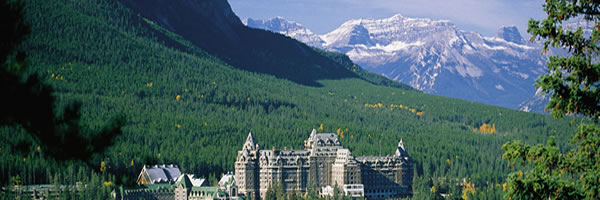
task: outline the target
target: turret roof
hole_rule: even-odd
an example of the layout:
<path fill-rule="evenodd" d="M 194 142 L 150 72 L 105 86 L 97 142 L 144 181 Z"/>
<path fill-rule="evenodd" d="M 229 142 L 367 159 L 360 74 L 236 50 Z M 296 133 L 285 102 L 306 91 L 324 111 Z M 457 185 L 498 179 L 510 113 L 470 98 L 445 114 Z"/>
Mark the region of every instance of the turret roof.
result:
<path fill-rule="evenodd" d="M 246 140 L 244 144 L 244 147 L 242 148 L 251 150 L 255 149 L 256 144 L 255 141 L 254 137 L 252 133 L 253 132 L 249 132 L 249 133 Z"/>

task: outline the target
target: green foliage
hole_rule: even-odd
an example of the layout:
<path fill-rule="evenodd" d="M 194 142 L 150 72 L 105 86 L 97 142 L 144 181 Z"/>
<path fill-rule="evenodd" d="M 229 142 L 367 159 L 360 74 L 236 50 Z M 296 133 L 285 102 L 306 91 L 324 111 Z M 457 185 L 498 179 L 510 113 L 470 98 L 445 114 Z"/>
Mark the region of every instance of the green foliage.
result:
<path fill-rule="evenodd" d="M 2 12 L 0 18 L 10 20 L 1 25 L 8 30 L 3 33 L 0 60 L 0 92 L 10 98 L 2 98 L 0 120 L 0 126 L 17 127 L 24 128 L 38 146 L 45 152 L 45 156 L 60 160 L 79 160 L 88 161 L 93 155 L 103 151 L 121 131 L 121 121 L 117 120 L 113 122 L 98 133 L 89 133 L 80 123 L 79 103 L 71 103 L 63 110 L 56 108 L 54 104 L 53 88 L 40 80 L 36 73 L 23 77 L 23 70 L 27 69 L 25 61 L 26 56 L 24 52 L 19 51 L 14 61 L 7 62 L 8 54 L 12 52 L 14 47 L 29 33 L 29 27 L 24 22 L 22 15 L 23 5 L 21 1 L 11 2 L 3 1 L 0 5 Z"/>
<path fill-rule="evenodd" d="M 272 189 L 274 190 L 275 197 L 276 195 L 276 200 L 283 200 L 287 199 L 287 195 L 285 190 L 284 192 L 284 188 L 282 182 L 278 181 L 277 181 L 272 185 Z"/>
<path fill-rule="evenodd" d="M 0 44 L 0 64 L 4 64 L 6 61 L 8 56 L 14 51 L 14 47 L 20 44 L 26 37 L 29 34 L 30 30 L 29 26 L 26 25 L 23 18 L 23 1 L 2 1 L 0 4 L 1 17 L 0 30 L 4 30 L 0 34 L 0 38 L 2 41 Z"/>
<path fill-rule="evenodd" d="M 361 71 L 357 68 L 358 75 L 316 80 L 318 87 L 287 80 L 271 73 L 257 73 L 231 66 L 175 33 L 164 29 L 150 19 L 143 18 L 117 1 L 89 0 L 70 1 L 64 0 L 48 1 L 32 0 L 25 3 L 26 19 L 32 26 L 32 34 L 19 48 L 27 53 L 28 73 L 39 74 L 41 81 L 53 87 L 57 107 L 64 107 L 75 101 L 81 102 L 81 123 L 89 127 L 91 131 L 100 131 L 115 113 L 122 113 L 127 121 L 113 146 L 91 163 L 97 169 L 103 160 L 106 167 L 105 175 L 98 178 L 118 184 L 133 184 L 143 164 L 177 164 L 184 172 L 206 177 L 211 173 L 218 174 L 233 170 L 235 158 L 249 131 L 253 132 L 258 143 L 265 149 L 286 147 L 300 149 L 312 129 L 324 123 L 324 132 L 335 132 L 339 128 L 345 132 L 340 143 L 352 150 L 354 155 L 392 155 L 401 137 L 414 161 L 415 177 L 424 180 L 447 180 L 440 186 L 451 193 L 460 194 L 461 188 L 454 186 L 465 178 L 476 185 L 478 191 L 503 182 L 512 168 L 501 161 L 501 144 L 518 139 L 530 145 L 544 142 L 548 135 L 556 135 L 559 148 L 564 149 L 571 147 L 567 142 L 571 129 L 567 120 L 553 121 L 550 117 L 426 94 L 397 85 L 384 78 L 371 74 L 360 75 Z M 31 141 L 23 129 L 3 126 L 0 130 L 0 184 L 8 184 L 10 177 L 19 175 L 25 184 L 50 183 L 49 174 L 61 174 L 63 184 L 91 180 L 91 168 L 74 161 L 64 168 L 39 154 L 46 154 L 25 141 Z M 352 72 L 354 68 L 343 55 L 318 52 L 318 59 L 328 58 Z M 482 134 L 472 130 L 485 124 L 495 124 L 496 134 Z M 316 191 L 310 187 L 305 199 L 317 199 Z M 265 56 L 270 59 L 284 64 L 286 57 Z M 17 144 L 22 151 L 6 148 L 4 144 Z M 392 104 L 401 105 L 416 110 L 390 108 Z M 424 200 L 426 193 L 415 193 L 415 198 Z M 370 108 L 364 104 L 379 104 L 382 108 Z"/>
<path fill-rule="evenodd" d="M 598 39 L 600 35 L 600 28 L 599 1 L 579 1 L 549 0 L 543 5 L 548 17 L 541 22 L 530 19 L 528 32 L 533 35 L 532 40 L 539 37 L 545 40 L 545 50 L 550 46 L 568 49 L 570 55 L 565 57 L 552 56 L 548 65 L 549 73 L 541 76 L 535 85 L 547 92 L 553 92 L 547 109 L 552 109 L 552 113 L 557 119 L 566 115 L 578 115 L 591 119 L 596 123 L 590 124 L 583 120 L 579 123 L 576 133 L 571 141 L 574 147 L 564 155 L 553 136 L 549 139 L 547 145 L 532 146 L 518 141 L 506 143 L 502 148 L 504 152 L 503 158 L 508 159 L 510 164 L 522 164 L 527 167 L 525 172 L 521 171 L 511 173 L 503 187 L 506 192 L 505 197 L 509 199 L 600 199 L 600 167 L 598 163 L 600 156 L 600 128 L 598 128 L 598 120 L 600 116 L 600 94 L 599 88 L 600 65 L 595 60 L 599 52 Z M 581 26 L 577 30 L 565 29 L 561 24 L 575 18 L 582 18 L 586 21 L 595 23 L 590 34 L 585 34 Z"/>
<path fill-rule="evenodd" d="M 117 120 L 110 125 L 102 128 L 99 132 L 88 131 L 80 122 L 80 103 L 70 103 L 64 110 L 54 107 L 55 100 L 52 87 L 42 82 L 37 74 L 24 74 L 27 69 L 26 56 L 24 52 L 18 50 L 14 59 L 9 56 L 15 52 L 14 48 L 29 34 L 30 28 L 26 25 L 23 15 L 23 9 L 24 5 L 22 1 L 1 1 L 0 6 L 0 17 L 2 21 L 2 30 L 0 49 L 0 92 L 5 96 L 0 103 L 0 130 L 5 131 L 3 135 L 5 142 L 3 146 L 9 154 L 23 155 L 22 162 L 27 162 L 28 157 L 36 166 L 47 165 L 48 169 L 72 165 L 71 159 L 77 162 L 90 162 L 92 157 L 102 152 L 111 144 L 116 135 L 120 134 L 121 121 Z M 19 193 L 21 183 L 31 184 L 36 182 L 36 176 L 38 172 L 32 168 L 22 169 L 24 177 L 28 178 L 23 181 L 19 175 L 14 176 L 9 169 L 8 174 L 2 173 L 3 185 L 10 177 L 8 192 L 2 193 L 1 199 L 10 199 L 14 198 L 12 191 Z M 106 188 L 95 189 L 91 186 L 86 192 L 105 194 Z M 47 183 L 51 181 L 50 173 L 37 179 L 42 179 Z M 10 162 L 9 157 L 3 156 L 4 162 Z M 54 175 L 54 183 L 58 184 L 58 176 Z M 68 196 L 69 185 L 63 194 Z M 29 153 L 32 146 L 38 148 L 33 148 L 35 153 Z M 108 196 L 100 196 L 99 200 L 104 199 Z M 46 157 L 50 158 L 51 162 L 45 161 Z M 60 161 L 57 165 L 51 161 Z"/>
<path fill-rule="evenodd" d="M 522 171 L 511 173 L 506 185 L 507 197 L 515 198 L 544 199 L 550 198 L 555 199 L 596 199 L 600 198 L 600 167 L 597 165 L 600 160 L 600 129 L 593 124 L 582 124 L 579 125 L 577 132 L 572 141 L 576 147 L 565 154 L 561 153 L 555 143 L 554 138 L 551 138 L 546 146 L 540 145 L 534 146 L 524 145 L 518 141 L 505 144 L 502 148 L 505 152 L 503 157 L 507 159 L 512 163 L 530 163 L 532 169 L 526 172 Z"/>
<path fill-rule="evenodd" d="M 590 117 L 596 121 L 600 119 L 600 63 L 596 62 L 600 47 L 598 41 L 600 37 L 600 1 L 583 1 L 549 0 L 543 6 L 548 18 L 541 21 L 531 19 L 529 22 L 528 33 L 532 34 L 532 41 L 538 38 L 544 39 L 544 53 L 550 46 L 569 50 L 569 56 L 551 56 L 548 65 L 548 73 L 541 76 L 536 82 L 536 87 L 540 88 L 547 93 L 552 93 L 550 101 L 546 108 L 550 110 L 555 117 L 561 117 L 566 114 L 581 115 Z M 584 27 L 570 28 L 563 26 L 566 21 L 581 18 L 587 22 L 594 23 L 590 33 L 584 33 Z"/>
<path fill-rule="evenodd" d="M 278 195 L 276 193 L 276 185 L 278 185 L 278 182 L 276 182 L 268 186 L 267 191 L 265 193 L 265 200 L 276 200 L 278 199 Z"/>
<path fill-rule="evenodd" d="M 215 173 L 210 173 L 208 176 L 208 184 L 211 186 L 218 186 L 218 180 L 219 182 L 218 178 L 217 178 Z"/>

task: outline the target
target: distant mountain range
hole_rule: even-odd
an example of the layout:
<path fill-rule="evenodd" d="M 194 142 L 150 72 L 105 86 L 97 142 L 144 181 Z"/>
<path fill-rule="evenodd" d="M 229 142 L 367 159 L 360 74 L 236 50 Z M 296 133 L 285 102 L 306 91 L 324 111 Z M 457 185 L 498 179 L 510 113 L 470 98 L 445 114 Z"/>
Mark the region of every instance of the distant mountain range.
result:
<path fill-rule="evenodd" d="M 516 27 L 512 26 L 501 27 L 495 37 L 485 37 L 478 33 L 461 30 L 449 21 L 420 18 L 409 18 L 398 14 L 386 19 L 359 19 L 347 21 L 336 29 L 323 35 L 318 35 L 298 23 L 277 17 L 266 20 L 244 19 L 243 23 L 249 27 L 268 30 L 291 37 L 317 48 L 344 53 L 353 61 L 368 71 L 380 74 L 428 93 L 473 101 L 527 111 L 542 112 L 547 98 L 538 96 L 534 87 L 535 79 L 546 71 L 546 61 L 553 52 L 541 57 L 542 43 L 532 43 L 523 39 Z"/>
<path fill-rule="evenodd" d="M 315 34 L 311 31 L 300 24 L 295 22 L 289 21 L 281 17 L 275 17 L 268 20 L 256 20 L 249 18 L 244 19 L 242 22 L 246 25 L 253 28 L 257 28 L 267 30 L 291 37 L 302 42 L 311 46 L 319 48 L 323 48 L 324 42 L 319 35 Z"/>

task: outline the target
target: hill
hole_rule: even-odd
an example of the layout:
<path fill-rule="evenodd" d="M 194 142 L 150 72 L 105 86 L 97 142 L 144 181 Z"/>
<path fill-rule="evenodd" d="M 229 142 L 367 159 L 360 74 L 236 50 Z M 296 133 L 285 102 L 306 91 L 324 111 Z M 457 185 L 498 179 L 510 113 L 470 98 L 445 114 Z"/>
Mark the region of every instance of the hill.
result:
<path fill-rule="evenodd" d="M 500 146 L 510 140 L 520 139 L 531 144 L 545 142 L 550 135 L 555 135 L 561 147 L 568 147 L 567 141 L 573 129 L 566 120 L 556 121 L 547 116 L 522 112 L 455 99 L 425 94 L 399 85 L 387 86 L 389 79 L 362 71 L 341 54 L 324 52 L 302 46 L 296 51 L 306 51 L 301 62 L 309 66 L 322 66 L 305 71 L 324 74 L 303 73 L 301 79 L 288 78 L 299 74 L 287 74 L 305 65 L 281 65 L 281 69 L 266 68 L 258 70 L 240 67 L 238 62 L 252 60 L 253 56 L 245 58 L 198 44 L 206 38 L 191 39 L 178 29 L 169 30 L 156 21 L 139 14 L 140 10 L 129 8 L 130 4 L 113 1 L 92 0 L 74 1 L 49 1 L 34 0 L 26 2 L 27 20 L 32 27 L 32 33 L 20 49 L 26 51 L 30 73 L 36 73 L 54 87 L 59 107 L 78 101 L 82 103 L 82 118 L 85 125 L 95 128 L 101 127 L 103 122 L 120 113 L 126 117 L 127 123 L 115 145 L 93 164 L 99 169 L 102 162 L 106 170 L 104 179 L 120 184 L 132 183 L 143 164 L 176 163 L 185 172 L 206 176 L 233 170 L 235 157 L 249 131 L 254 133 L 257 141 L 265 148 L 284 147 L 302 148 L 302 141 L 309 135 L 312 128 L 323 126 L 322 132 L 342 132 L 341 143 L 357 155 L 392 154 L 399 140 L 403 139 L 408 152 L 416 160 L 415 196 L 423 197 L 428 186 L 445 184 L 448 191 L 461 191 L 456 184 L 448 184 L 467 178 L 480 188 L 497 189 L 511 169 L 501 160 Z M 26 154 L 13 149 L 2 148 L 0 152 L 1 179 L 3 184 L 16 174 L 20 175 L 26 184 L 51 182 L 51 177 L 61 176 L 60 182 L 71 183 L 81 180 L 77 174 L 89 174 L 91 170 L 80 163 L 60 165 L 40 157 L 33 142 L 17 127 L 2 127 L 0 131 L 3 145 L 25 144 Z M 263 50 L 264 56 L 257 56 L 253 67 L 265 62 L 281 63 L 292 62 L 269 47 L 241 40 L 241 45 Z M 281 41 L 290 46 L 302 45 L 292 39 L 261 30 L 254 39 Z M 221 13 L 203 19 L 211 22 L 226 19 Z M 280 53 L 293 55 L 294 50 L 282 49 Z M 494 133 L 484 130 L 488 126 L 495 126 Z M 205 1 L 218 2 L 215 8 L 226 5 L 223 1 Z M 280 47 L 278 43 L 273 43 L 272 47 Z"/>

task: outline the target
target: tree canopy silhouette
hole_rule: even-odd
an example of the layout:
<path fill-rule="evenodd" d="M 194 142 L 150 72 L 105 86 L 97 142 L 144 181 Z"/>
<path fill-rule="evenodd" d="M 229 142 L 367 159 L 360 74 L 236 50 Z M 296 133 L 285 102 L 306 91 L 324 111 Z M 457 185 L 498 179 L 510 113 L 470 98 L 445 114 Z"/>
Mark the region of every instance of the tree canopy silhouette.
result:
<path fill-rule="evenodd" d="M 48 156 L 60 161 L 69 160 L 78 160 L 87 161 L 95 154 L 102 152 L 113 143 L 114 138 L 121 133 L 121 127 L 124 120 L 120 117 L 110 122 L 100 131 L 93 131 L 83 126 L 80 122 L 80 103 L 72 103 L 62 109 L 56 107 L 52 87 L 42 82 L 37 74 L 25 75 L 26 61 L 26 56 L 24 52 L 13 52 L 31 31 L 24 22 L 23 13 L 23 5 L 21 1 L 1 1 L 0 6 L 0 30 L 0 38 L 3 42 L 0 42 L 0 91 L 3 95 L 0 105 L 0 126 L 18 126 L 23 128 L 32 136 L 33 142 L 38 144 L 43 152 Z"/>

